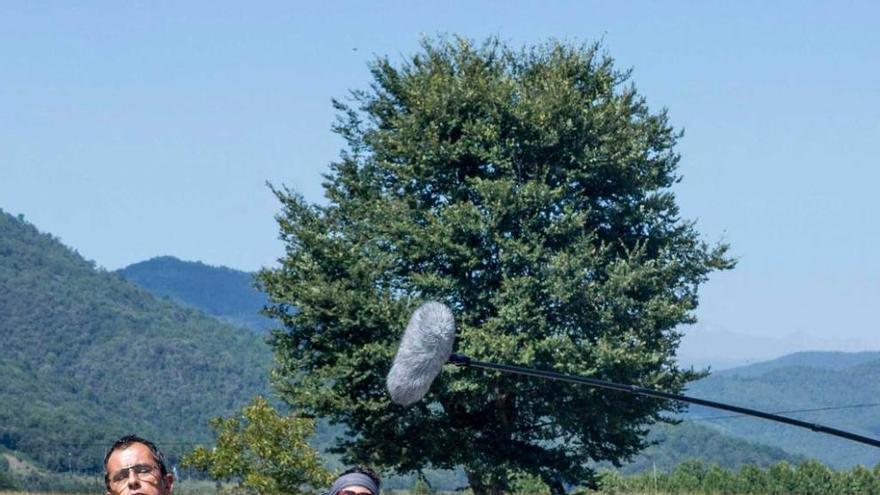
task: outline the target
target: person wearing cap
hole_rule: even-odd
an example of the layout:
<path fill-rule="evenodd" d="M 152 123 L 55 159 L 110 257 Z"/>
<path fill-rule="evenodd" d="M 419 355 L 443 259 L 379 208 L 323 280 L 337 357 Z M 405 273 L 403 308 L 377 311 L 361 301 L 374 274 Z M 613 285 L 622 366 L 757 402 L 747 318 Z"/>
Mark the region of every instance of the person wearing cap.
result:
<path fill-rule="evenodd" d="M 371 469 L 363 466 L 357 466 L 345 471 L 335 479 L 326 495 L 380 495 L 380 486 L 381 482 L 377 473 Z"/>

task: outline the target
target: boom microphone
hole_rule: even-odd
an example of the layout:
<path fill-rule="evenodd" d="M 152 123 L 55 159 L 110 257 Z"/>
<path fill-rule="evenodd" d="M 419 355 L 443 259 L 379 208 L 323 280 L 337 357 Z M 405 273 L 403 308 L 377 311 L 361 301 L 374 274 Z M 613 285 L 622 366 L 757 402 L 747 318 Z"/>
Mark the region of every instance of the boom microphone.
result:
<path fill-rule="evenodd" d="M 617 383 L 591 378 L 517 366 L 478 361 L 466 356 L 451 353 L 454 341 L 455 323 L 451 310 L 443 304 L 436 302 L 426 302 L 414 312 L 405 330 L 386 383 L 392 401 L 403 406 L 407 406 L 422 399 L 445 363 L 463 366 L 572 383 L 637 395 L 682 402 L 737 413 L 804 428 L 880 448 L 880 440 L 823 425 L 729 404 L 625 384 Z"/>
<path fill-rule="evenodd" d="M 401 339 L 399 347 L 386 381 L 387 389 L 393 402 L 406 406 L 419 401 L 427 392 L 431 384 L 451 355 L 455 334 L 455 322 L 451 310 L 446 306 L 437 302 L 426 302 L 413 313 Z"/>

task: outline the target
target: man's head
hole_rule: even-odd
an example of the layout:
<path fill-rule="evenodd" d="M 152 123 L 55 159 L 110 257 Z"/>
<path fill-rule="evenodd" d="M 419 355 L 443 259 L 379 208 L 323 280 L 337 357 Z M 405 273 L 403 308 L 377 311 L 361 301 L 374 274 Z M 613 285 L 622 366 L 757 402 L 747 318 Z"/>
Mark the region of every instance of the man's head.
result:
<path fill-rule="evenodd" d="M 327 495 L 380 495 L 380 486 L 381 482 L 377 473 L 368 467 L 358 466 L 347 470 L 340 475 L 333 483 Z"/>
<path fill-rule="evenodd" d="M 174 479 L 172 474 L 168 472 L 164 456 L 154 443 L 134 435 L 127 435 L 116 441 L 108 450 L 104 459 L 106 494 L 111 495 L 170 495 L 173 487 Z"/>

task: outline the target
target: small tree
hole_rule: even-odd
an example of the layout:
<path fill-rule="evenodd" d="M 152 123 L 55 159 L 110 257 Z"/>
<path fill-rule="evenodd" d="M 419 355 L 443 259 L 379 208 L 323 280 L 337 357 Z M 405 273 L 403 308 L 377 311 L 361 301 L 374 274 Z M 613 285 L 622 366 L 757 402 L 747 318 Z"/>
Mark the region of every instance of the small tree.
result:
<path fill-rule="evenodd" d="M 768 481 L 768 490 L 770 494 L 778 495 L 796 493 L 797 487 L 795 472 L 791 465 L 783 461 L 769 467 L 767 471 L 766 478 Z"/>
<path fill-rule="evenodd" d="M 834 493 L 846 493 L 856 495 L 866 495 L 880 493 L 880 479 L 870 470 L 861 465 L 857 465 L 847 474 L 836 473 L 841 479 Z"/>
<path fill-rule="evenodd" d="M 670 487 L 673 491 L 692 492 L 699 492 L 703 487 L 703 483 L 708 471 L 707 467 L 699 460 L 688 460 L 677 465 L 670 475 Z"/>
<path fill-rule="evenodd" d="M 435 492 L 424 476 L 420 474 L 416 479 L 412 489 L 410 491 L 410 495 L 431 495 Z"/>
<path fill-rule="evenodd" d="M 211 425 L 217 436 L 216 446 L 211 449 L 199 446 L 183 458 L 183 464 L 205 471 L 214 479 L 224 481 L 235 481 L 243 491 L 260 495 L 291 495 L 313 493 L 315 488 L 328 485 L 333 479 L 323 466 L 319 454 L 308 445 L 307 438 L 314 433 L 314 420 L 290 416 L 282 416 L 263 398 L 257 397 L 235 417 L 211 419 Z"/>
<path fill-rule="evenodd" d="M 829 493 L 831 487 L 833 475 L 832 471 L 827 467 L 815 460 L 808 460 L 797 467 L 794 471 L 795 493 L 806 495 L 817 495 Z"/>
<path fill-rule="evenodd" d="M 512 472 L 539 476 L 554 494 L 564 493 L 564 484 L 592 483 L 588 460 L 620 462 L 642 449 L 647 426 L 673 405 L 652 399 L 472 370 L 452 369 L 443 372 L 424 401 L 406 409 L 389 403 L 383 382 L 410 311 L 427 299 L 441 300 L 455 311 L 458 324 L 457 349 L 477 359 L 538 367 L 676 392 L 698 375 L 675 366 L 680 324 L 692 322 L 699 286 L 711 271 L 733 267 L 723 247 L 703 244 L 691 223 L 680 219 L 671 186 L 677 181 L 675 143 L 679 136 L 662 112 L 652 114 L 627 79 L 598 48 L 555 43 L 518 52 L 492 39 L 479 48 L 464 39 L 425 41 L 420 52 L 398 66 L 383 58 L 373 63 L 371 90 L 354 92 L 352 104 L 335 103 L 341 117 L 336 130 L 349 144 L 325 181 L 327 206 L 310 205 L 289 190 L 275 190 L 285 209 L 278 219 L 287 252 L 278 268 L 263 270 L 258 278 L 274 303 L 267 312 L 287 328 L 273 335 L 279 391 L 291 405 L 347 425 L 352 433 L 337 446 L 349 459 L 407 472 L 429 467 L 463 466 L 476 495 L 508 491 Z"/>
<path fill-rule="evenodd" d="M 769 485 L 765 471 L 755 465 L 748 464 L 741 467 L 736 476 L 737 489 L 741 493 L 769 493 Z"/>

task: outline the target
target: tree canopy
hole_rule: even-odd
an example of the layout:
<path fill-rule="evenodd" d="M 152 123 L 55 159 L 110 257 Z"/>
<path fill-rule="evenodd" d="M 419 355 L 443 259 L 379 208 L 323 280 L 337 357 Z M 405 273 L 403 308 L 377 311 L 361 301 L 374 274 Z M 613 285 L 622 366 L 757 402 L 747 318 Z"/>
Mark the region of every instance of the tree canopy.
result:
<path fill-rule="evenodd" d="M 274 190 L 284 206 L 278 220 L 286 251 L 278 268 L 263 270 L 258 277 L 272 302 L 267 312 L 286 327 L 272 336 L 277 361 L 276 386 L 292 407 L 347 425 L 352 434 L 337 446 L 352 461 L 369 462 L 401 472 L 463 465 L 474 493 L 499 493 L 520 473 L 539 477 L 557 494 L 569 483 L 589 483 L 594 475 L 587 461 L 621 461 L 643 448 L 646 428 L 674 405 L 652 399 L 467 369 L 445 369 L 424 400 L 406 409 L 389 403 L 383 383 L 409 312 L 425 300 L 438 300 L 453 308 L 458 323 L 457 350 L 476 359 L 537 367 L 677 392 L 698 374 L 677 367 L 675 357 L 682 324 L 693 322 L 699 287 L 712 271 L 732 268 L 726 245 L 702 242 L 694 224 L 681 218 L 672 190 L 679 156 L 673 148 L 681 134 L 669 124 L 665 111 L 653 112 L 601 47 L 554 43 L 518 50 L 492 39 L 480 44 L 458 37 L 424 41 L 419 52 L 396 64 L 384 57 L 371 64 L 372 86 L 334 103 L 340 115 L 335 130 L 348 143 L 325 178 L 326 205 L 310 204 L 288 188 Z"/>

